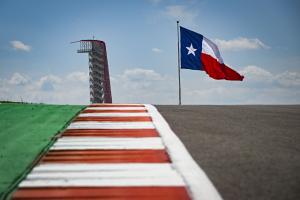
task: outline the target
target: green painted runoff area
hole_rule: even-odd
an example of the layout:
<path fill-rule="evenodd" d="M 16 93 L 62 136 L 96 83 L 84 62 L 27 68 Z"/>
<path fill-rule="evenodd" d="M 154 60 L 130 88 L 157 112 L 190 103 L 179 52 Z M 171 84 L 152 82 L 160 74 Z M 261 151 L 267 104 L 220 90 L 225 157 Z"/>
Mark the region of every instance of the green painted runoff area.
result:
<path fill-rule="evenodd" d="M 0 199 L 14 182 L 19 179 L 43 150 L 46 147 L 51 143 L 53 136 L 65 128 L 66 124 L 81 110 L 85 107 L 84 106 L 62 105 L 27 104 L 9 103 L 0 103 Z"/>

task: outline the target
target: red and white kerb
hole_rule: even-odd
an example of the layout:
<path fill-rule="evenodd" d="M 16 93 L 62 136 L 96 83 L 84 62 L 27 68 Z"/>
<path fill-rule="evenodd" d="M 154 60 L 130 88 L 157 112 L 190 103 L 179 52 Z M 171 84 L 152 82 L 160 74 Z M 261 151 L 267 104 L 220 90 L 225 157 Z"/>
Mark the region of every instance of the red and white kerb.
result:
<path fill-rule="evenodd" d="M 12 199 L 130 199 L 168 199 L 177 200 L 199 199 L 220 200 L 220 196 L 205 174 L 191 157 L 181 142 L 172 131 L 164 119 L 153 106 L 140 104 L 92 104 L 79 114 L 50 149 L 47 153 L 20 184 L 18 188 L 14 193 Z"/>

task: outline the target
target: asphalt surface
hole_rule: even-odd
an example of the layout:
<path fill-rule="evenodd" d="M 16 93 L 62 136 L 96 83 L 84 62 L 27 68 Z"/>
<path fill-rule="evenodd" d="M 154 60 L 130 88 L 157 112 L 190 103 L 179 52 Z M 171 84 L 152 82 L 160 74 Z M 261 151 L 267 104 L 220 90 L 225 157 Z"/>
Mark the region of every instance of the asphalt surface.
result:
<path fill-rule="evenodd" d="M 300 200 L 300 106 L 167 106 L 161 105 L 156 106 L 168 122 L 171 127 L 185 145 L 195 160 L 206 173 L 222 196 L 226 200 L 292 200 Z"/>

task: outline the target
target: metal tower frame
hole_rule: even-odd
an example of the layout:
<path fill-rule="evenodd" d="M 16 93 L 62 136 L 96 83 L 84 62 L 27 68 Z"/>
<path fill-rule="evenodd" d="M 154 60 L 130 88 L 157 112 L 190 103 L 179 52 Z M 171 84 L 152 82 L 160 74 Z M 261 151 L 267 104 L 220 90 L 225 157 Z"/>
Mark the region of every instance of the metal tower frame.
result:
<path fill-rule="evenodd" d="M 88 53 L 89 57 L 89 74 L 90 80 L 89 78 L 90 86 L 90 103 L 112 103 L 112 99 L 110 83 L 108 63 L 107 59 L 106 46 L 104 42 L 99 40 L 80 40 L 80 47 L 77 53 Z"/>

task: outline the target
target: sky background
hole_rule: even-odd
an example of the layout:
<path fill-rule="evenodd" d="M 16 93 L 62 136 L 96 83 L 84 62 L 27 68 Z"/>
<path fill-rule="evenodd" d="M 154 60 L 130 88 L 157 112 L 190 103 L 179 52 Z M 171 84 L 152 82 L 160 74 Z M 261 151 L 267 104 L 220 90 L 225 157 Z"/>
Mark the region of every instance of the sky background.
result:
<path fill-rule="evenodd" d="M 225 63 L 245 76 L 244 81 L 240 82 L 217 80 L 210 79 L 203 71 L 182 70 L 182 104 L 300 104 L 300 11 L 300 1 L 284 0 L 250 0 L 204 1 L 188 0 L 183 1 L 169 0 L 134 0 L 80 1 L 72 0 L 30 1 L 0 0 L 0 100 L 6 100 L 60 104 L 89 104 L 88 55 L 75 53 L 80 44 L 69 44 L 73 41 L 95 38 L 106 42 L 113 98 L 114 103 L 178 104 L 177 45 L 176 20 L 180 20 L 182 26 L 202 34 L 216 43 L 219 47 Z"/>

